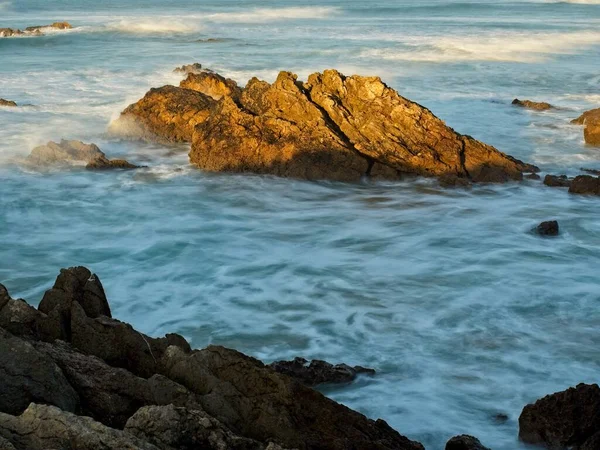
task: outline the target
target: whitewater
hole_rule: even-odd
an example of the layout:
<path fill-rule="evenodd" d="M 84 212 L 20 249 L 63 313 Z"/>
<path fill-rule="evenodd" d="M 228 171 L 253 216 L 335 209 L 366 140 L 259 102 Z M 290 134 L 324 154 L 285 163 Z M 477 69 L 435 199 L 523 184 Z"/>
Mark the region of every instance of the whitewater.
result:
<path fill-rule="evenodd" d="M 600 215 L 597 199 L 543 187 L 539 181 L 448 190 L 427 179 L 357 184 L 310 182 L 251 175 L 205 174 L 188 164 L 188 147 L 121 141 L 107 134 L 107 125 L 150 88 L 182 81 L 173 68 L 196 61 L 244 85 L 253 75 L 272 82 L 280 70 L 292 71 L 304 79 L 313 72 L 333 67 L 346 74 L 377 75 L 404 96 L 423 105 L 460 133 L 468 134 L 522 160 L 537 164 L 543 173 L 578 174 L 581 167 L 600 169 L 600 150 L 584 145 L 581 128 L 568 123 L 583 111 L 600 107 L 600 1 L 387 0 L 374 2 L 330 0 L 295 2 L 158 0 L 78 1 L 0 0 L 0 27 L 20 28 L 66 20 L 74 29 L 0 40 L 0 96 L 26 106 L 0 109 L 0 280 L 15 298 L 40 299 L 61 266 L 86 265 L 101 277 L 115 316 L 151 336 L 177 331 L 198 348 L 211 343 L 229 346 L 268 362 L 301 356 L 376 368 L 377 376 L 323 391 L 329 396 L 373 418 L 381 417 L 401 433 L 433 450 L 442 449 L 450 436 L 472 433 L 495 450 L 526 449 L 517 439 L 518 417 L 524 404 L 581 382 L 597 383 L 600 366 L 600 289 L 597 272 L 600 261 Z M 34 172 L 19 163 L 36 145 L 63 138 L 95 143 L 110 156 L 121 156 L 149 168 L 133 172 L 91 173 L 79 170 Z M 558 219 L 562 233 L 557 239 L 544 239 L 530 232 L 539 222 Z M 549 102 L 559 107 L 542 113 L 511 107 L 515 97 Z"/>

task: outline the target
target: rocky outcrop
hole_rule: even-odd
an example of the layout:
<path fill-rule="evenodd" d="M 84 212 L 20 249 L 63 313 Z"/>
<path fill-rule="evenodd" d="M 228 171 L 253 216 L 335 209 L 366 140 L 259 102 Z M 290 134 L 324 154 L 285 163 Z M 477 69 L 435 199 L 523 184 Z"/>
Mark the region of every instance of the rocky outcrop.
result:
<path fill-rule="evenodd" d="M 600 389 L 597 384 L 591 385 L 581 384 L 574 388 L 570 388 L 565 391 L 549 395 L 524 408 L 519 419 L 519 436 L 522 441 L 529 444 L 541 445 L 552 450 L 565 450 L 569 448 L 589 447 L 591 440 L 597 441 L 600 430 Z"/>
<path fill-rule="evenodd" d="M 381 420 L 373 421 L 331 400 L 285 375 L 279 374 L 260 362 L 235 351 L 215 346 L 193 351 L 181 336 L 171 334 L 161 338 L 152 338 L 136 331 L 129 325 L 113 319 L 100 280 L 84 267 L 62 270 L 51 290 L 45 294 L 38 310 L 19 300 L 12 299 L 4 287 L 0 285 L 0 325 L 8 349 L 14 349 L 18 356 L 2 350 L 0 368 L 7 367 L 18 375 L 13 382 L 0 386 L 0 399 L 0 435 L 18 449 L 59 448 L 97 448 L 98 442 L 104 442 L 103 449 L 122 448 L 203 448 L 218 450 L 226 448 L 280 450 L 284 448 L 336 450 L 424 450 L 421 445 L 402 436 Z M 40 388 L 18 390 L 18 384 L 28 382 L 26 376 L 33 377 Z M 16 416 L 29 401 L 46 403 L 62 409 L 32 404 L 21 416 Z M 28 373 L 31 360 L 36 360 L 38 372 Z M 90 416 L 86 418 L 70 415 L 67 411 Z M 20 357 L 27 350 L 32 354 L 30 359 Z"/>
<path fill-rule="evenodd" d="M 314 386 L 326 383 L 348 383 L 354 381 L 359 374 L 375 375 L 375 370 L 358 366 L 353 367 L 343 364 L 333 365 L 325 361 L 317 360 L 308 361 L 303 358 L 296 358 L 291 361 L 278 361 L 271 363 L 268 367 L 278 372 L 289 376 L 308 386 Z"/>
<path fill-rule="evenodd" d="M 544 102 L 537 102 L 529 100 L 525 100 L 513 99 L 512 105 L 534 110 L 539 111 L 543 111 L 556 108 L 554 106 L 548 103 Z"/>
<path fill-rule="evenodd" d="M 190 156 L 191 162 L 208 171 L 255 172 L 310 179 L 359 180 L 366 175 L 396 179 L 400 173 L 413 173 L 426 176 L 453 175 L 475 181 L 492 182 L 521 179 L 523 171 L 536 171 L 535 167 L 520 162 L 470 137 L 456 133 L 426 109 L 402 97 L 375 77 L 345 77 L 335 70 L 311 75 L 306 83 L 298 82 L 295 75 L 283 71 L 272 85 L 253 78 L 243 91 L 238 104 L 226 97 L 216 107 L 209 118 L 196 128 Z"/>
<path fill-rule="evenodd" d="M 216 102 L 209 96 L 193 90 L 172 86 L 165 86 L 160 88 L 152 89 L 138 102 L 129 106 L 121 113 L 120 117 L 109 126 L 109 133 L 127 139 L 154 141 L 164 143 L 191 142 L 195 126 L 206 120 Z"/>
<path fill-rule="evenodd" d="M 131 169 L 139 167 L 124 160 L 109 160 L 103 152 L 94 144 L 86 144 L 80 141 L 72 140 L 61 140 L 61 143 L 49 142 L 45 145 L 34 148 L 26 160 L 26 163 L 33 166 L 43 168 L 51 166 L 58 166 L 81 165 L 85 164 L 87 169 L 93 170 L 112 169 Z"/>
<path fill-rule="evenodd" d="M 203 66 L 199 63 L 191 63 L 193 64 L 183 65 L 174 69 L 173 72 L 175 73 L 187 75 L 190 74 L 199 74 L 206 71 L 201 67 Z"/>
<path fill-rule="evenodd" d="M 197 73 L 193 72 L 188 74 L 187 78 L 180 83 L 180 87 L 197 91 L 209 96 L 217 101 L 224 97 L 232 97 L 234 100 L 238 100 L 241 94 L 241 89 L 234 80 L 227 79 L 216 73 L 208 71 L 203 71 L 205 72 Z"/>
<path fill-rule="evenodd" d="M 600 195 L 600 177 L 594 177 L 590 175 L 581 175 L 574 178 L 571 182 L 569 189 L 569 193 L 577 194 Z"/>
<path fill-rule="evenodd" d="M 49 25 L 33 26 L 28 27 L 24 30 L 7 28 L 0 28 L 0 37 L 30 36 L 38 36 L 43 35 L 45 31 L 53 29 L 58 30 L 64 30 L 74 28 L 67 22 L 56 22 Z"/>
<path fill-rule="evenodd" d="M 580 125 L 584 125 L 584 138 L 586 143 L 592 145 L 600 145 L 600 107 L 586 112 L 576 119 L 574 119 L 571 123 Z"/>
<path fill-rule="evenodd" d="M 558 176 L 549 174 L 545 176 L 543 183 L 550 187 L 570 187 L 572 180 L 565 175 L 560 175 Z"/>
<path fill-rule="evenodd" d="M 559 225 L 557 221 L 546 221 L 541 223 L 536 227 L 536 231 L 539 235 L 544 236 L 555 236 L 559 234 Z"/>
<path fill-rule="evenodd" d="M 8 100 L 6 100 L 2 98 L 0 98 L 0 108 L 1 106 L 6 107 L 16 107 L 18 106 L 16 102 Z"/>
<path fill-rule="evenodd" d="M 452 438 L 448 441 L 446 445 L 445 450 L 490 450 L 489 448 L 482 445 L 480 441 L 476 438 L 472 436 L 466 435 L 460 435 Z"/>

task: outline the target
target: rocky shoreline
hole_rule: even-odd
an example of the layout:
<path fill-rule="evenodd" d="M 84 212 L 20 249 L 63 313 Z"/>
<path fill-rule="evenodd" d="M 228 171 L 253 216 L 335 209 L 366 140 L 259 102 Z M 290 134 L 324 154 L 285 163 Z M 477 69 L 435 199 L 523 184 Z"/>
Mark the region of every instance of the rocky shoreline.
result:
<path fill-rule="evenodd" d="M 371 369 L 303 360 L 273 363 L 269 366 L 236 351 L 216 346 L 194 351 L 182 336 L 170 333 L 161 338 L 152 338 L 113 318 L 100 279 L 83 266 L 61 270 L 53 287 L 45 293 L 37 310 L 21 299 L 12 299 L 5 287 L 0 284 L 0 370 L 3 374 L 0 390 L 0 450 L 33 450 L 53 448 L 102 449 L 198 449 L 280 450 L 284 449 L 369 450 L 373 449 L 424 450 L 421 444 L 401 435 L 380 419 L 375 421 L 329 399 L 307 386 L 327 382 L 349 382 L 360 372 L 374 373 Z M 555 449 L 577 448 L 581 450 L 595 450 L 600 439 L 600 388 L 596 385 L 580 385 L 564 392 L 551 395 L 525 407 L 519 421 L 519 437 L 523 442 Z M 464 435 L 449 439 L 446 450 L 487 450 L 475 437 Z"/>

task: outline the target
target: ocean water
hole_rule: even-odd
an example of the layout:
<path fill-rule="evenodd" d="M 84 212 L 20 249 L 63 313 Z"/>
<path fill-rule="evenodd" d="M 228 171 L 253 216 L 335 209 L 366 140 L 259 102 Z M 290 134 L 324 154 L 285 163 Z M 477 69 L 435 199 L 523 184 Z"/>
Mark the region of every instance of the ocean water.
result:
<path fill-rule="evenodd" d="M 13 295 L 37 303 L 62 266 L 85 265 L 100 275 L 116 317 L 153 336 L 178 331 L 199 348 L 211 343 L 233 347 L 266 361 L 301 356 L 375 367 L 379 374 L 347 386 L 323 389 L 327 395 L 374 418 L 381 417 L 402 433 L 437 450 L 454 434 L 470 433 L 495 450 L 524 449 L 517 439 L 519 413 L 526 403 L 581 382 L 599 382 L 600 364 L 600 214 L 598 198 L 573 196 L 535 181 L 462 190 L 442 189 L 432 180 L 416 179 L 393 183 L 355 184 L 298 181 L 248 175 L 205 174 L 187 165 L 187 146 L 167 147 L 115 140 L 106 134 L 107 124 L 154 85 L 177 84 L 181 78 L 171 72 L 176 66 L 197 61 L 243 84 L 253 75 L 272 81 L 279 70 L 291 70 L 301 77 L 332 66 L 347 74 L 378 75 L 405 96 L 430 108 L 451 126 L 540 167 L 542 172 L 576 174 L 580 167 L 600 167 L 600 149 L 584 146 L 581 128 L 568 124 L 583 111 L 600 105 L 600 1 L 387 0 L 374 2 L 350 0 L 297 1 L 87 0 L 0 0 L 0 27 L 24 27 L 68 19 L 76 28 L 39 37 L 0 39 L 0 96 L 29 106 L 0 109 L 0 280 Z M 63 138 L 95 142 L 110 156 L 123 156 L 150 168 L 132 172 L 92 173 L 79 170 L 38 173 L 26 170 L 18 162 L 36 145 Z M 539 114 L 510 106 L 515 97 L 551 102 L 561 108 Z M 542 239 L 529 231 L 541 220 L 558 219 L 563 233 L 558 238 Z M 507 414 L 508 422 L 497 421 L 497 414 Z"/>

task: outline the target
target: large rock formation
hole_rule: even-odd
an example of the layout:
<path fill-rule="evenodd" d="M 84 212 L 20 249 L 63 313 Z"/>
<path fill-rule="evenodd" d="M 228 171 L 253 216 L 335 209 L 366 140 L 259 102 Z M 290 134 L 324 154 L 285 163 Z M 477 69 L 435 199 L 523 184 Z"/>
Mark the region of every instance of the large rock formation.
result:
<path fill-rule="evenodd" d="M 165 143 L 186 142 L 191 142 L 195 126 L 205 121 L 216 102 L 209 96 L 193 90 L 171 86 L 165 86 L 160 88 L 152 89 L 138 102 L 129 106 L 122 112 L 120 117 L 109 126 L 110 133 L 124 138 Z"/>
<path fill-rule="evenodd" d="M 574 119 L 571 123 L 580 125 L 584 125 L 584 139 L 587 144 L 596 145 L 600 145 L 600 107 L 586 112 L 576 119 Z"/>
<path fill-rule="evenodd" d="M 402 97 L 376 77 L 344 76 L 333 69 L 311 75 L 306 83 L 299 82 L 294 74 L 282 71 L 273 84 L 253 78 L 242 91 L 236 83 L 211 72 L 191 73 L 179 88 L 168 86 L 151 90 L 142 100 L 126 109 L 111 129 L 125 136 L 167 142 L 193 141 L 189 161 L 206 171 L 249 172 L 313 180 L 318 179 L 357 181 L 366 176 L 378 178 L 395 179 L 405 173 L 427 176 L 455 177 L 478 182 L 498 182 L 522 179 L 523 173 L 537 171 L 536 167 L 526 164 L 468 136 L 458 134 L 425 108 Z"/>
<path fill-rule="evenodd" d="M 565 450 L 569 448 L 599 448 L 591 446 L 591 440 L 598 442 L 598 433 L 600 433 L 600 389 L 597 384 L 591 385 L 581 384 L 574 388 L 547 396 L 524 408 L 519 419 L 519 438 L 526 443 L 544 446 L 552 450 Z"/>
<path fill-rule="evenodd" d="M 62 270 L 53 288 L 45 294 L 38 310 L 19 300 L 12 299 L 5 288 L 0 284 L 0 368 L 9 374 L 0 386 L 0 436 L 18 450 L 51 448 L 108 449 L 132 448 L 165 450 L 203 448 L 209 449 L 279 450 L 283 448 L 337 450 L 423 450 L 423 446 L 400 435 L 381 420 L 373 421 L 329 399 L 289 377 L 275 372 L 260 362 L 235 351 L 213 346 L 194 352 L 181 336 L 171 334 L 159 339 L 140 334 L 130 326 L 111 318 L 111 312 L 99 279 L 84 267 Z"/>
<path fill-rule="evenodd" d="M 94 144 L 86 144 L 80 141 L 72 140 L 61 140 L 61 143 L 49 142 L 45 145 L 34 148 L 26 160 L 26 163 L 32 166 L 44 168 L 52 166 L 86 165 L 87 170 L 124 169 L 131 169 L 139 167 L 121 159 L 113 160 L 109 160 L 103 152 Z"/>

